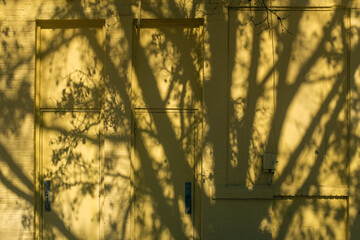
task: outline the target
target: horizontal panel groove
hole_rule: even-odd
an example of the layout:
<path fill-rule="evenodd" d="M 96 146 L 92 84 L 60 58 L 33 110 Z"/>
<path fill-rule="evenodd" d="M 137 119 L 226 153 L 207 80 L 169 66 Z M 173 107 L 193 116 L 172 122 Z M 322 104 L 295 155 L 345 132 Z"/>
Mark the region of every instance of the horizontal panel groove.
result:
<path fill-rule="evenodd" d="M 288 6 L 273 6 L 268 8 L 272 10 L 273 11 L 334 11 L 350 9 L 348 7 L 344 6 L 335 6 L 333 5 L 329 6 L 325 5 L 323 6 L 300 6 L 296 7 Z M 267 10 L 263 7 L 245 6 L 229 6 L 228 9 L 231 10 L 239 10 L 258 11 L 265 11 Z"/>
<path fill-rule="evenodd" d="M 299 190 L 295 187 L 284 188 L 280 189 L 281 188 L 274 186 L 260 185 L 254 187 L 250 189 L 244 186 L 233 186 L 215 187 L 213 194 L 213 199 L 264 199 L 287 198 L 301 197 L 312 198 L 337 198 L 344 199 L 349 197 L 349 188 L 347 185 L 333 186 L 322 186 L 312 185 L 306 186 Z"/>
<path fill-rule="evenodd" d="M 134 110 L 136 113 L 145 112 L 150 112 L 154 113 L 159 112 L 171 112 L 175 111 L 186 112 L 194 112 L 198 110 L 197 108 L 134 108 Z"/>
<path fill-rule="evenodd" d="M 316 185 L 298 186 L 294 185 L 296 186 L 289 186 L 275 187 L 274 185 L 274 195 L 283 196 L 340 196 L 345 197 L 349 196 L 349 187 L 346 185 L 331 186 L 321 185 Z"/>
<path fill-rule="evenodd" d="M 346 199 L 349 197 L 347 196 L 328 196 L 316 195 L 312 196 L 306 195 L 297 195 L 293 196 L 279 195 L 274 195 L 273 198 L 275 200 L 288 200 L 297 198 L 314 199 Z"/>
<path fill-rule="evenodd" d="M 100 112 L 101 110 L 101 108 L 40 108 L 40 111 L 43 112 Z"/>

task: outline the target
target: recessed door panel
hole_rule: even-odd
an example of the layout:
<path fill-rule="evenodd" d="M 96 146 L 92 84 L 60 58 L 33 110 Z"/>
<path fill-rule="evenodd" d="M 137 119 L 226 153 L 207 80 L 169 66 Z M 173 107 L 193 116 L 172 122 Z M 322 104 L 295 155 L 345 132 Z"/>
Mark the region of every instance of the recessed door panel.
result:
<path fill-rule="evenodd" d="M 99 129 L 100 117 L 98 112 L 84 111 L 74 111 L 70 112 L 58 111 L 47 111 L 42 113 L 41 139 L 42 189 L 42 193 L 40 197 L 42 200 L 42 217 L 43 239 L 99 239 L 100 205 L 100 140 Z"/>
<path fill-rule="evenodd" d="M 200 28 L 196 27 L 182 27 L 164 26 L 160 27 L 142 28 L 135 30 L 137 35 L 133 43 L 133 63 L 134 71 L 132 85 L 133 93 L 133 103 L 135 107 L 142 108 L 200 108 L 200 90 L 202 66 L 202 46 Z"/>
<path fill-rule="evenodd" d="M 41 99 L 40 100 L 40 107 L 64 107 L 68 108 L 79 107 L 93 108 L 94 107 L 100 107 L 102 103 L 103 83 L 103 66 L 104 61 L 103 36 L 103 29 L 99 27 L 87 28 L 46 28 L 41 30 L 41 66 L 40 73 L 41 77 L 40 90 Z"/>
<path fill-rule="evenodd" d="M 134 181 L 135 179 L 134 223 L 135 239 L 193 239 L 194 233 L 194 195 L 196 187 L 194 182 L 195 146 L 195 112 L 173 111 L 149 112 L 145 111 L 136 113 L 135 137 Z"/>

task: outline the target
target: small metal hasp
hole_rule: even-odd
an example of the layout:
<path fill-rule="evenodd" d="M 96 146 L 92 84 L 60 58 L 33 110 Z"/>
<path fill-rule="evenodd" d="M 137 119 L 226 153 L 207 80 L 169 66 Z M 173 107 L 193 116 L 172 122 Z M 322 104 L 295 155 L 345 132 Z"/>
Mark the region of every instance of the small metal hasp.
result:
<path fill-rule="evenodd" d="M 191 201 L 192 203 L 191 198 L 191 182 L 185 182 L 185 214 L 191 214 Z"/>
<path fill-rule="evenodd" d="M 269 172 L 273 173 L 275 171 L 277 162 L 277 155 L 272 153 L 265 153 L 263 157 L 263 168 L 264 172 L 270 173 Z"/>
<path fill-rule="evenodd" d="M 46 212 L 50 212 L 51 211 L 51 207 L 50 192 L 51 181 L 50 180 L 46 180 L 45 182 L 44 180 L 44 204 L 45 210 Z"/>

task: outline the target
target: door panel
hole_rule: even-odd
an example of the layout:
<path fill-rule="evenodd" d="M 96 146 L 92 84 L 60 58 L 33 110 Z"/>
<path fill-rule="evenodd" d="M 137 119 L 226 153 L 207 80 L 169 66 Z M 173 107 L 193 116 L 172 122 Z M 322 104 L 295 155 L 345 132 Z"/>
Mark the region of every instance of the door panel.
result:
<path fill-rule="evenodd" d="M 335 187 L 348 185 L 347 162 L 348 141 L 347 90 L 348 59 L 347 46 L 347 34 L 345 30 L 347 15 L 346 11 L 294 11 L 285 22 L 289 27 L 289 31 L 294 32 L 298 31 L 303 33 L 297 36 L 276 34 L 275 45 L 280 50 L 277 57 L 278 78 L 279 84 L 277 93 L 278 97 L 278 114 L 275 118 L 275 127 L 280 130 L 278 142 L 278 164 L 274 178 L 274 182 L 280 190 L 289 189 L 285 191 L 299 192 L 302 188 L 310 186 L 318 186 Z M 291 25 L 290 22 L 298 22 L 298 25 Z M 277 26 L 277 31 L 279 34 L 281 26 Z M 294 51 L 288 51 L 291 47 Z"/>
<path fill-rule="evenodd" d="M 40 91 L 40 107 L 62 107 L 71 108 L 76 107 L 97 108 L 101 107 L 102 102 L 103 84 L 104 43 L 103 34 L 103 29 L 99 27 L 85 27 L 83 28 L 50 28 L 41 29 L 41 67 L 40 72 L 41 78 Z"/>
<path fill-rule="evenodd" d="M 99 199 L 100 195 L 100 144 L 99 129 L 100 117 L 98 112 L 91 112 L 79 111 L 75 112 L 53 111 L 42 112 L 41 139 L 42 187 L 42 211 L 43 239 L 99 239 L 100 203 Z"/>
<path fill-rule="evenodd" d="M 195 188 L 194 184 L 195 138 L 195 112 L 177 111 L 166 111 L 148 112 L 144 110 L 136 113 L 136 119 L 134 147 L 135 151 L 134 168 L 135 191 L 134 212 L 134 221 L 135 239 L 192 239 L 194 234 L 194 198 Z M 186 207 L 186 203 L 191 203 Z"/>
<path fill-rule="evenodd" d="M 149 28 L 141 28 L 136 31 L 137 35 L 133 43 L 133 60 L 134 70 L 132 86 L 133 90 L 133 103 L 135 107 L 140 108 L 200 108 L 200 89 L 202 66 L 202 45 L 200 28 L 196 27 L 169 27 L 154 27 Z"/>

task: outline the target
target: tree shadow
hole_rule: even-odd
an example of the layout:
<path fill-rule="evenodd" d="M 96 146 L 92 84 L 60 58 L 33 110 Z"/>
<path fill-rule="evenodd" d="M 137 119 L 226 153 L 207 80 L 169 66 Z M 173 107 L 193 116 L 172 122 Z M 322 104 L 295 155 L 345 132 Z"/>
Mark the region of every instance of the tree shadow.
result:
<path fill-rule="evenodd" d="M 0 105 L 3 112 L 0 119 L 0 141 L 1 166 L 6 166 L 0 172 L 1 183 L 7 194 L 20 200 L 16 207 L 22 211 L 22 225 L 30 236 L 34 231 L 34 214 L 38 214 L 41 228 L 49 229 L 44 236 L 49 239 L 61 235 L 71 239 L 81 238 L 82 230 L 75 227 L 85 218 L 97 223 L 85 229 L 97 229 L 98 222 L 105 223 L 104 238 L 130 238 L 130 224 L 143 231 L 136 232 L 138 238 L 191 238 L 202 234 L 197 214 L 204 214 L 193 205 L 193 213 L 190 217 L 185 214 L 185 182 L 192 182 L 195 201 L 201 201 L 201 205 L 210 209 L 210 205 L 221 206 L 220 200 L 215 200 L 207 193 L 198 194 L 206 184 L 215 185 L 222 181 L 221 171 L 225 168 L 226 176 L 224 185 L 251 189 L 263 185 L 272 185 L 275 199 L 266 203 L 269 207 L 267 215 L 255 227 L 271 234 L 273 238 L 336 238 L 347 231 L 349 195 L 339 193 L 325 193 L 323 188 L 349 185 L 349 165 L 356 160 L 356 150 L 349 150 L 357 141 L 348 124 L 357 125 L 357 95 L 353 94 L 350 105 L 350 90 L 356 92 L 356 85 L 353 78 L 356 74 L 357 64 L 349 71 L 348 32 L 344 25 L 347 12 L 337 8 L 325 17 L 309 14 L 305 11 L 292 12 L 283 22 L 292 34 L 284 34 L 276 19 L 272 19 L 273 28 L 262 32 L 263 26 L 254 26 L 248 19 L 263 19 L 268 13 L 264 11 L 230 10 L 229 42 L 229 67 L 229 84 L 219 91 L 220 96 L 228 95 L 228 106 L 216 105 L 216 87 L 210 87 L 217 73 L 215 66 L 207 72 L 210 82 L 201 83 L 205 54 L 216 65 L 217 46 L 211 45 L 203 52 L 203 37 L 199 26 L 145 26 L 133 27 L 132 20 L 117 16 L 116 12 L 132 13 L 135 3 L 128 3 L 125 11 L 122 4 L 69 1 L 65 6 L 53 9 L 53 19 L 89 19 L 89 8 L 94 17 L 109 15 L 108 29 L 117 30 L 119 37 L 106 35 L 106 50 L 96 34 L 84 28 L 67 35 L 68 26 L 51 33 L 51 40 L 41 52 L 42 69 L 40 76 L 51 80 L 47 87 L 42 81 L 34 100 L 32 93 L 34 69 L 22 69 L 34 63 L 35 55 L 18 40 L 29 33 L 14 26 L 0 25 L 2 50 L 8 54 L 0 68 L 1 77 Z M 160 4 L 143 3 L 144 14 L 158 19 L 172 17 L 197 17 L 201 9 L 213 7 L 209 2 L 204 8 L 201 3 L 164 1 Z M 40 173 L 29 173 L 21 161 L 32 156 L 19 157 L 16 147 L 32 146 L 34 142 L 24 141 L 18 146 L 16 139 L 34 134 L 23 128 L 33 129 L 33 109 L 36 100 L 40 100 L 40 110 L 35 120 L 39 125 L 37 148 L 41 161 L 35 160 L 41 169 Z M 274 174 L 263 172 L 262 163 L 264 153 L 277 153 L 279 163 Z M 44 208 L 44 180 L 51 180 L 51 200 L 53 211 L 49 214 Z M 224 112 L 226 108 L 228 131 L 218 140 L 221 119 L 214 112 Z M 202 158 L 204 150 L 211 145 L 212 167 L 203 168 Z M 209 27 L 207 43 L 217 42 L 217 32 Z M 220 160 L 226 151 L 223 142 L 227 142 L 229 150 L 226 159 Z M 206 226 L 213 224 L 210 219 L 203 218 L 201 223 Z M 224 218 L 221 212 L 213 210 L 208 216 L 219 214 L 219 220 Z M 209 87 L 214 97 L 202 97 Z M 313 31 L 307 29 L 309 22 L 318 27 Z M 25 51 L 29 51 L 28 57 L 16 58 Z M 358 50 L 357 45 L 350 48 L 355 54 Z M 3 204 L 13 206 L 4 197 Z M 44 14 L 40 6 L 36 14 Z M 66 50 L 77 54 L 65 55 Z M 37 213 L 31 210 L 38 204 Z M 45 33 L 40 41 L 47 41 Z M 239 206 L 246 203 L 239 199 Z M 133 63 L 132 74 L 128 70 Z"/>

